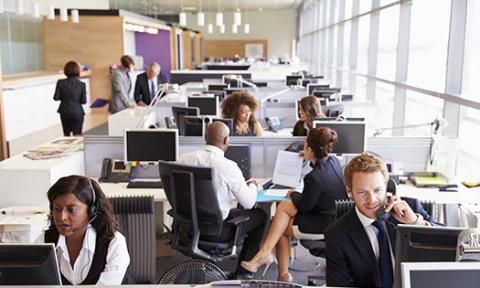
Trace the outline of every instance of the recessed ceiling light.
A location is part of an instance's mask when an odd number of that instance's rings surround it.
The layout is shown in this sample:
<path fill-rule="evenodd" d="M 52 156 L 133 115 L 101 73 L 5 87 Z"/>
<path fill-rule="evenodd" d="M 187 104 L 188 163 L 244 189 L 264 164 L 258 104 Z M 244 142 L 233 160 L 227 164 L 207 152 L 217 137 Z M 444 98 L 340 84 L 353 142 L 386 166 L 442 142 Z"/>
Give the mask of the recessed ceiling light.
<path fill-rule="evenodd" d="M 263 11 L 263 8 L 258 8 L 258 11 L 261 12 Z"/>
<path fill-rule="evenodd" d="M 197 9 L 197 7 L 193 6 L 186 6 L 182 9 L 185 11 L 196 11 Z"/>

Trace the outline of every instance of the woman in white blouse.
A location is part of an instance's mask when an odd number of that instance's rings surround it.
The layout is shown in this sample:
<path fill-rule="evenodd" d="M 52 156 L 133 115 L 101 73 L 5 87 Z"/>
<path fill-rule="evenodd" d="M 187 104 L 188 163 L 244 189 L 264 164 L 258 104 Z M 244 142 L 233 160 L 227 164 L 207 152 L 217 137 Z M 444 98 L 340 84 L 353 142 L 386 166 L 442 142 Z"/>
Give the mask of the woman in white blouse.
<path fill-rule="evenodd" d="M 111 206 L 98 184 L 89 178 L 74 175 L 61 178 L 51 187 L 47 193 L 50 205 L 50 212 L 49 216 L 50 224 L 49 230 L 45 232 L 45 241 L 56 243 L 57 252 L 62 280 L 62 284 L 71 284 L 76 285 L 91 284 L 120 285 L 124 279 L 130 260 L 125 238 L 118 230 L 118 225 L 114 218 Z"/>

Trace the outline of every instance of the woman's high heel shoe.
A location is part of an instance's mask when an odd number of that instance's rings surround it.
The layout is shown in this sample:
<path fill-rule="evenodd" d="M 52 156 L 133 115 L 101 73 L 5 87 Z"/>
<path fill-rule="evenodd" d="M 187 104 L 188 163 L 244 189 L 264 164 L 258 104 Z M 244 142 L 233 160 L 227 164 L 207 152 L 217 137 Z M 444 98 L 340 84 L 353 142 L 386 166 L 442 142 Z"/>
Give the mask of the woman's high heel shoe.
<path fill-rule="evenodd" d="M 278 281 L 287 282 L 293 282 L 293 278 L 291 274 L 290 273 L 286 273 L 278 276 Z"/>
<path fill-rule="evenodd" d="M 259 257 L 258 260 L 254 261 L 253 259 L 249 261 L 242 261 L 240 264 L 243 268 L 253 273 L 256 273 L 261 266 L 265 265 L 265 268 L 262 275 L 264 276 L 266 272 L 270 266 L 275 260 L 273 255 L 271 254 L 266 254 L 266 255 Z"/>

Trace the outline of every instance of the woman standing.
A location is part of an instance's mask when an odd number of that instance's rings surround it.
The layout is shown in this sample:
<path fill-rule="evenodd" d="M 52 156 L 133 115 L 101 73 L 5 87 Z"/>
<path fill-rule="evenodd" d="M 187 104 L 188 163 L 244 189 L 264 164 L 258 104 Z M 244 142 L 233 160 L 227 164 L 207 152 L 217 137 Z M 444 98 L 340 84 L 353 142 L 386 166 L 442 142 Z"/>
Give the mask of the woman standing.
<path fill-rule="evenodd" d="M 124 278 L 130 259 L 125 238 L 117 229 L 117 223 L 114 218 L 111 206 L 106 197 L 96 182 L 86 177 L 74 175 L 60 178 L 47 192 L 49 202 L 50 212 L 49 216 L 50 224 L 49 230 L 45 232 L 45 242 L 56 243 L 56 248 L 62 280 L 62 284 L 89 284 L 120 285 Z"/>
<path fill-rule="evenodd" d="M 79 80 L 80 72 L 80 67 L 76 61 L 68 61 L 64 67 L 64 74 L 68 77 L 65 79 L 58 80 L 54 96 L 54 101 L 61 101 L 57 111 L 60 115 L 64 136 L 69 136 L 72 134 L 75 136 L 81 135 L 85 113 L 81 104 L 86 104 L 86 84 Z"/>
<path fill-rule="evenodd" d="M 255 117 L 255 112 L 257 108 L 257 103 L 254 97 L 247 92 L 236 92 L 231 95 L 224 100 L 222 104 L 222 114 L 224 118 L 232 118 L 234 123 L 233 136 L 260 136 L 263 134 L 263 130 L 260 124 Z"/>
<path fill-rule="evenodd" d="M 309 130 L 313 129 L 313 121 L 317 118 L 325 118 L 325 116 L 321 109 L 321 105 L 317 97 L 313 96 L 307 96 L 302 98 L 299 102 L 298 108 L 299 120 L 295 125 L 292 133 L 294 137 L 295 136 L 307 136 Z"/>

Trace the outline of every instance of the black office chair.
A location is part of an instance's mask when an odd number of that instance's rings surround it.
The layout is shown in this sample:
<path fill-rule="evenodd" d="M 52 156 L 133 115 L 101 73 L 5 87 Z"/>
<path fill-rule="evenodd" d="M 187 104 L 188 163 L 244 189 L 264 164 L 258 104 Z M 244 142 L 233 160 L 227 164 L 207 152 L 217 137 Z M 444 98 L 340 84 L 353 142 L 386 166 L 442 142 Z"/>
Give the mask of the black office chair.
<path fill-rule="evenodd" d="M 189 257 L 209 261 L 202 263 L 205 267 L 209 264 L 213 265 L 210 270 L 214 270 L 220 266 L 225 273 L 224 278 L 235 271 L 238 261 L 238 255 L 242 248 L 246 234 L 241 234 L 243 224 L 250 219 L 248 217 L 240 216 L 227 221 L 223 220 L 221 211 L 212 184 L 212 168 L 198 167 L 163 161 L 159 161 L 160 176 L 164 185 L 166 196 L 172 208 L 168 213 L 173 217 L 173 230 L 172 248 Z M 191 270 L 187 271 L 183 269 L 183 274 L 178 271 L 173 271 L 180 276 L 174 282 L 178 284 L 204 284 L 199 282 L 206 281 L 210 282 L 223 279 L 207 279 L 206 275 L 193 275 Z M 235 232 L 233 238 L 225 242 L 206 240 L 221 234 L 224 225 L 231 225 Z M 161 280 L 161 284 L 172 284 L 171 275 L 164 275 Z M 198 273 L 202 273 L 203 269 L 197 269 Z M 177 282 L 182 277 L 182 283 Z M 164 283 L 162 279 L 170 282 Z M 192 260 L 186 262 L 196 262 Z"/>

